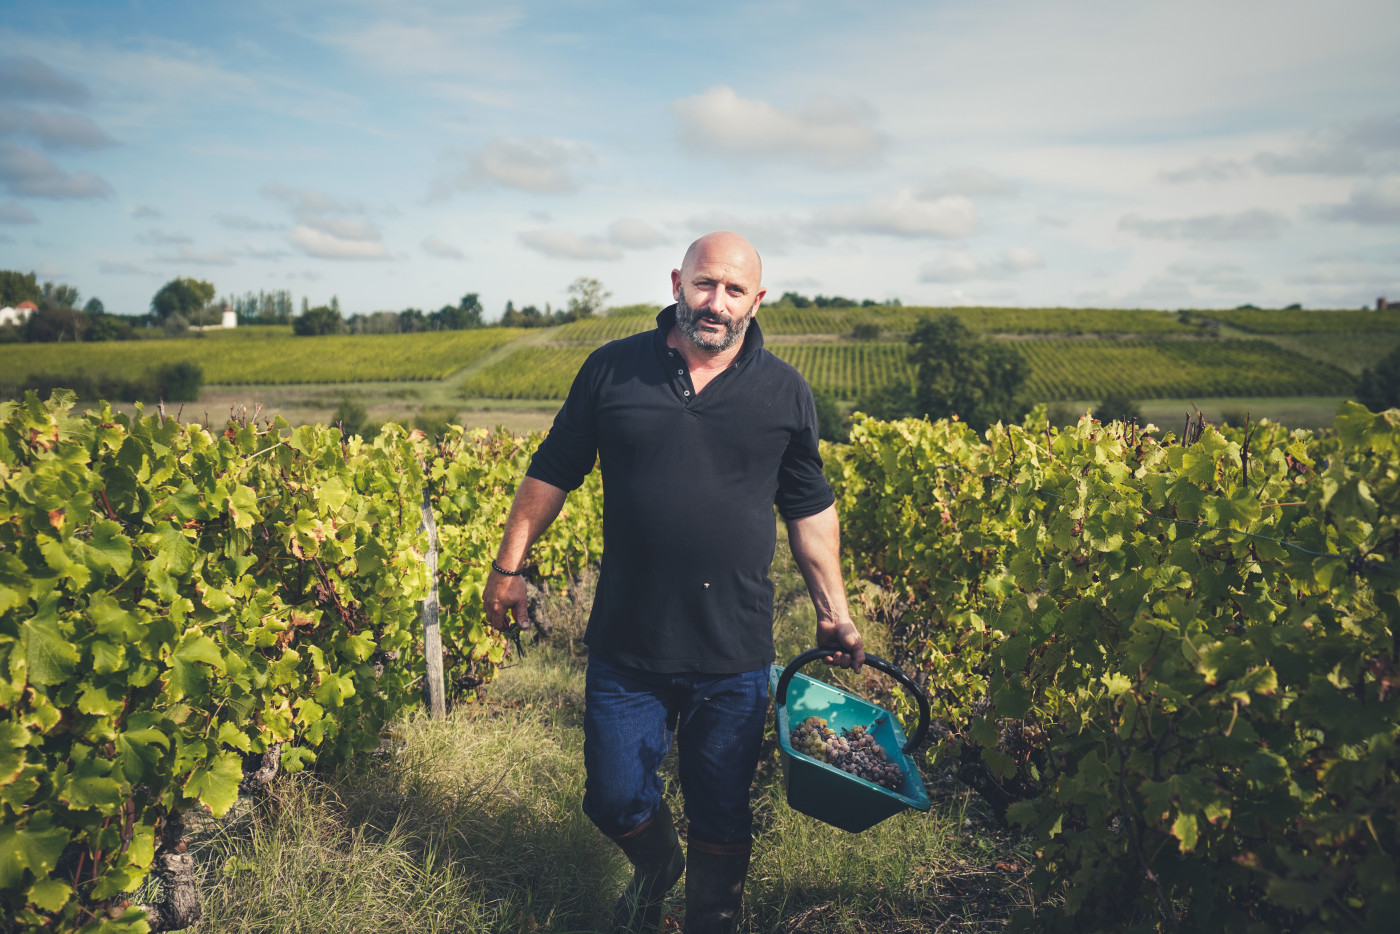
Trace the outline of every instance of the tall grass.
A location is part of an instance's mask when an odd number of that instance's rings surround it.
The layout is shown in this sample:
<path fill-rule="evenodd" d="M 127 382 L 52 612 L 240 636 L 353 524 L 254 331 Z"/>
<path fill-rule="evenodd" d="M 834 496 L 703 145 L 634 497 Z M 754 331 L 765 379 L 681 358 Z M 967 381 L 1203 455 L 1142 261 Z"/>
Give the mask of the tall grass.
<path fill-rule="evenodd" d="M 586 585 L 546 596 L 543 603 L 549 634 L 524 660 L 503 670 L 484 703 L 460 707 L 443 723 L 414 716 L 395 725 L 380 752 L 340 771 L 283 778 L 250 815 L 201 841 L 196 850 L 203 877 L 205 919 L 199 930 L 241 932 L 522 932 L 565 934 L 605 930 L 613 901 L 630 873 L 623 857 L 581 814 L 583 658 L 580 640 L 590 593 Z M 1013 837 L 987 822 L 973 800 L 948 776 L 925 775 L 935 804 L 930 814 L 905 812 L 859 835 L 847 834 L 793 811 L 786 805 L 776 744 L 771 725 L 753 796 L 758 830 L 741 931 L 754 932 L 998 931 L 1014 908 L 1031 903 L 1025 889 L 1026 861 Z M 776 564 L 779 657 L 788 657 L 811 642 L 814 622 L 801 582 L 784 548 Z M 663 931 L 677 931 L 683 916 L 683 883 L 675 888 Z M 675 814 L 681 814 L 674 751 L 663 767 Z M 879 677 L 842 673 L 848 684 L 879 692 Z M 873 644 L 883 648 L 878 630 L 866 623 Z"/>

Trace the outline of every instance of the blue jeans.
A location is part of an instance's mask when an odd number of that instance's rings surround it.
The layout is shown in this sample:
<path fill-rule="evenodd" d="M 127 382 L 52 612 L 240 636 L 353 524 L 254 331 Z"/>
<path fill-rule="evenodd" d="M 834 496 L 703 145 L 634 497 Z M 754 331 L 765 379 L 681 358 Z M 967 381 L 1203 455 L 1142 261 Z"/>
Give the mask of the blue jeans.
<path fill-rule="evenodd" d="M 734 675 L 658 674 L 615 666 L 591 657 L 587 667 L 584 722 L 586 782 L 583 810 L 603 833 L 615 837 L 630 833 L 652 818 L 661 802 L 663 789 L 657 770 L 676 736 L 678 742 L 679 774 L 691 840 L 720 846 L 747 843 L 753 826 L 748 794 L 757 765 L 768 706 L 768 672 L 766 668 Z"/>

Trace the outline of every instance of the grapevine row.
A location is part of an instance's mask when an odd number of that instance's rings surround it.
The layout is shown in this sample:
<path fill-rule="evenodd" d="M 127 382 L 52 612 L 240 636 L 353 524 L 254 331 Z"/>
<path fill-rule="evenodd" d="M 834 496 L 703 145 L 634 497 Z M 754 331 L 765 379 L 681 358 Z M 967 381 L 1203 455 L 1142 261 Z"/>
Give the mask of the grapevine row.
<path fill-rule="evenodd" d="M 1400 820 L 1400 410 L 1379 415 L 1345 402 L 1332 434 L 1319 438 L 1266 425 L 1224 432 L 1194 423 L 1185 438 L 1157 440 L 1129 426 L 1085 421 L 1056 433 L 1038 412 L 1023 425 L 995 426 L 982 438 L 955 421 L 857 422 L 850 447 L 829 448 L 828 469 L 839 494 L 845 545 L 857 569 L 899 593 L 905 610 L 892 623 L 902 662 L 923 674 L 946 733 L 929 755 L 946 763 L 1035 836 L 1037 888 L 1052 904 L 1034 920 L 1039 931 L 1327 931 L 1383 929 L 1400 901 L 1395 858 Z"/>
<path fill-rule="evenodd" d="M 0 746 L 0 908 L 18 930 L 137 931 L 146 923 L 125 900 L 179 836 L 170 832 L 192 808 L 223 814 L 233 804 L 245 772 L 276 747 L 288 772 L 378 746 L 381 725 L 416 701 L 424 665 L 418 648 L 419 602 L 428 590 L 421 508 L 426 494 L 438 518 L 444 601 L 442 624 L 452 686 L 465 698 L 492 678 L 506 643 L 482 625 L 481 587 L 514 487 L 537 440 L 454 430 L 437 442 L 389 425 L 370 445 L 326 427 L 232 421 L 216 432 L 163 418 L 71 413 L 71 394 L 43 404 L 32 392 L 23 403 L 0 404 Z M 583 489 L 533 552 L 542 575 L 576 572 L 601 550 L 597 482 Z"/>

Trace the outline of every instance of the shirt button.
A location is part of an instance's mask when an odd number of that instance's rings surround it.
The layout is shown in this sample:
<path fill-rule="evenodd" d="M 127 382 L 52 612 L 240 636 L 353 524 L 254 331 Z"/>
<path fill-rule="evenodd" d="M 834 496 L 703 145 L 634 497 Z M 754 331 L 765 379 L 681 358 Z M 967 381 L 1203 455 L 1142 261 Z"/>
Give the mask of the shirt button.
<path fill-rule="evenodd" d="M 683 369 L 677 369 L 677 374 L 680 375 L 684 373 Z"/>
<path fill-rule="evenodd" d="M 689 397 L 691 394 L 689 390 L 686 390 L 682 392 L 684 396 Z"/>

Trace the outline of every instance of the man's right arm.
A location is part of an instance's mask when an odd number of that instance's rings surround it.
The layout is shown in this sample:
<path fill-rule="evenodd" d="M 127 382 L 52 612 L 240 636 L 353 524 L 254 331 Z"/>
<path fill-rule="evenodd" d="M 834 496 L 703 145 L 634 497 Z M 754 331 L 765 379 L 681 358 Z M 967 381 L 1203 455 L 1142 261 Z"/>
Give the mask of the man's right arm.
<path fill-rule="evenodd" d="M 522 565 L 529 548 L 547 528 L 560 511 L 568 494 L 565 490 L 530 476 L 525 476 L 517 490 L 507 520 L 502 543 L 496 557 L 497 564 L 508 570 L 518 570 Z M 482 595 L 488 622 L 493 628 L 503 631 L 511 625 L 511 616 L 524 629 L 528 629 L 527 588 L 523 576 L 507 576 L 491 570 Z"/>

